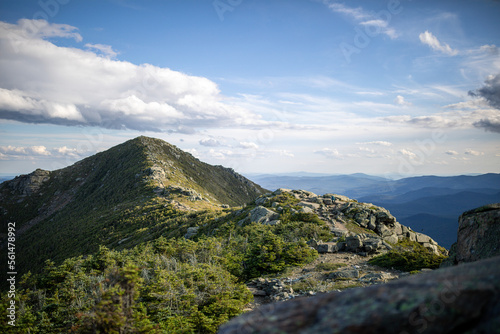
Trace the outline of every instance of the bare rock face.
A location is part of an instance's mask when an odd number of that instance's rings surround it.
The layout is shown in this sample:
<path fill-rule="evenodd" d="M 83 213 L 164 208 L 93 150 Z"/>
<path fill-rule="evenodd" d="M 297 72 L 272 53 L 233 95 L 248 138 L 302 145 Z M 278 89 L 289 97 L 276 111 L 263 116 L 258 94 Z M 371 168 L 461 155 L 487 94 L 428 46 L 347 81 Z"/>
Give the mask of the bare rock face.
<path fill-rule="evenodd" d="M 299 298 L 285 302 L 265 305 L 254 311 L 235 318 L 220 328 L 219 334 L 272 333 L 309 333 L 313 334 L 330 333 L 496 333 L 500 327 L 500 256 L 490 259 L 437 270 L 366 288 L 351 289 L 336 293 L 328 293 L 308 298 Z"/>
<path fill-rule="evenodd" d="M 50 172 L 46 170 L 38 169 L 33 172 L 29 174 L 17 176 L 17 177 L 8 183 L 8 185 L 13 192 L 18 195 L 24 196 L 28 196 L 34 193 L 38 192 L 43 183 L 50 179 Z"/>
<path fill-rule="evenodd" d="M 457 242 L 451 246 L 450 256 L 445 265 L 452 265 L 484 259 L 500 255 L 500 203 L 488 205 L 465 212 L 459 218 L 459 226 L 457 238 Z"/>

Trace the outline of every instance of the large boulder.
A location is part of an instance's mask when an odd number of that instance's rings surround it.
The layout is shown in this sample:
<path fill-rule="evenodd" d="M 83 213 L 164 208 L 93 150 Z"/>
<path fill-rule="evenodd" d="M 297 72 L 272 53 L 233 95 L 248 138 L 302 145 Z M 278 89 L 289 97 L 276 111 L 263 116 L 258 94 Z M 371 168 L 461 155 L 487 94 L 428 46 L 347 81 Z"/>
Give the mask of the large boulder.
<path fill-rule="evenodd" d="M 464 213 L 459 217 L 459 226 L 457 236 L 457 242 L 453 244 L 450 250 L 450 256 L 443 265 L 451 265 L 475 261 L 488 258 L 495 256 L 500 255 L 500 203 L 487 205 Z"/>
<path fill-rule="evenodd" d="M 497 333 L 500 326 L 500 256 L 490 259 L 432 271 L 383 284 L 363 288 L 351 289 L 336 293 L 327 293 L 308 298 L 299 298 L 285 302 L 265 305 L 252 312 L 239 316 L 220 328 L 219 334 L 272 333 L 300 333 L 304 334 L 341 333 Z"/>
<path fill-rule="evenodd" d="M 279 219 L 279 214 L 273 211 L 262 206 L 257 206 L 257 207 L 250 211 L 250 215 L 249 218 L 250 222 L 255 222 L 265 224 L 271 224 L 275 221 Z"/>

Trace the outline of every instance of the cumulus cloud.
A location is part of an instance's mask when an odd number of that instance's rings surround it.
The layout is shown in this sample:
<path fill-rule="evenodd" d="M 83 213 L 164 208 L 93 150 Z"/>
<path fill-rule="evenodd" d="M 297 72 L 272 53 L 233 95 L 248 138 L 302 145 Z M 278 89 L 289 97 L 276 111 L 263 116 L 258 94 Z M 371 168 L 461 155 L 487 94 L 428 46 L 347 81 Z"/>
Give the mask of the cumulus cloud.
<path fill-rule="evenodd" d="M 397 152 L 404 156 L 408 157 L 410 159 L 414 159 L 418 156 L 415 153 L 409 150 L 405 149 L 402 149 Z"/>
<path fill-rule="evenodd" d="M 498 55 L 499 53 L 498 47 L 497 46 L 492 44 L 493 45 L 485 45 L 481 46 L 479 50 L 482 52 L 485 52 L 492 55 Z"/>
<path fill-rule="evenodd" d="M 465 152 L 463 152 L 467 155 L 478 156 L 484 155 L 484 152 L 481 152 L 473 150 L 469 148 L 468 150 L 467 148 Z"/>
<path fill-rule="evenodd" d="M 339 159 L 343 158 L 342 157 L 340 153 L 339 153 L 337 149 L 327 148 L 322 148 L 324 149 L 316 150 L 314 152 L 315 154 L 319 154 L 324 156 L 328 158 Z"/>
<path fill-rule="evenodd" d="M 473 124 L 475 127 L 484 129 L 484 130 L 493 132 L 500 133 L 500 74 L 490 75 L 485 81 L 485 85 L 475 91 L 468 91 L 469 96 L 475 97 L 479 98 L 479 101 L 484 101 L 491 107 L 495 108 L 495 112 L 491 115 L 488 115 L 489 117 L 482 118 Z"/>
<path fill-rule="evenodd" d="M 433 50 L 438 51 L 445 54 L 450 56 L 454 56 L 458 54 L 458 51 L 451 48 L 448 44 L 444 43 L 441 43 L 431 32 L 427 31 L 424 31 L 426 32 L 419 34 L 419 38 L 422 43 L 427 45 L 433 49 Z"/>
<path fill-rule="evenodd" d="M 256 143 L 252 142 L 240 142 L 239 145 L 239 147 L 246 149 L 258 149 L 259 147 Z"/>
<path fill-rule="evenodd" d="M 399 95 L 395 98 L 394 102 L 395 104 L 403 106 L 409 106 L 413 104 L 411 103 L 406 101 L 404 97 L 400 95 Z"/>
<path fill-rule="evenodd" d="M 224 126 L 240 127 L 265 123 L 255 113 L 229 102 L 221 95 L 217 84 L 206 78 L 189 75 L 169 69 L 146 64 L 136 65 L 129 62 L 110 59 L 117 53 L 110 47 L 98 44 L 86 44 L 87 50 L 57 46 L 46 39 L 52 37 L 74 38 L 77 42 L 82 40 L 75 27 L 61 24 L 54 24 L 41 20 L 23 20 L 15 24 L 0 22 L 0 93 L 0 118 L 32 123 L 95 126 L 113 129 L 127 129 L 192 133 L 197 129 Z"/>
<path fill-rule="evenodd" d="M 453 150 L 448 150 L 450 151 L 446 151 L 445 154 L 450 155 L 452 156 L 460 154 L 458 152 Z"/>
<path fill-rule="evenodd" d="M 4 159 L 14 159 L 18 160 L 38 158 L 42 158 L 46 157 L 51 158 L 77 157 L 80 158 L 88 152 L 81 152 L 80 150 L 66 147 L 66 146 L 49 149 L 44 146 L 14 146 L 10 145 L 8 146 L 0 146 L 0 156 Z"/>
<path fill-rule="evenodd" d="M 495 75 L 490 75 L 485 81 L 485 85 L 475 91 L 469 91 L 469 95 L 471 96 L 484 98 L 488 103 L 488 104 L 497 109 L 500 109 L 500 73 Z"/>
<path fill-rule="evenodd" d="M 221 143 L 217 140 L 213 138 L 203 138 L 205 139 L 201 139 L 199 142 L 200 145 L 210 147 L 216 147 L 221 146 Z"/>
<path fill-rule="evenodd" d="M 361 144 L 372 145 L 385 146 L 387 147 L 392 146 L 392 143 L 385 141 L 372 141 L 368 142 L 360 143 Z"/>

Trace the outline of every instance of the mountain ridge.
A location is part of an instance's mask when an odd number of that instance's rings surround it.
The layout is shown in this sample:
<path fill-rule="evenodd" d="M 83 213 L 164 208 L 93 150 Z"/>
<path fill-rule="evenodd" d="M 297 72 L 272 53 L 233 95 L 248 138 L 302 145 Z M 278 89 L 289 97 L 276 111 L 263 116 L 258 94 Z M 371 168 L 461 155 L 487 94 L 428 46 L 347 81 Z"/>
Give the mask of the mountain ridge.
<path fill-rule="evenodd" d="M 160 235 L 167 224 L 173 228 L 167 234 L 182 236 L 189 222 L 196 218 L 190 216 L 191 212 L 207 210 L 207 215 L 213 215 L 227 207 L 242 205 L 267 191 L 238 174 L 234 170 L 201 162 L 190 154 L 161 140 L 142 136 L 131 140 L 82 160 L 69 167 L 53 171 L 37 170 L 30 174 L 19 176 L 0 185 L 0 224 L 3 229 L 0 240 L 0 248 L 5 247 L 7 222 L 16 222 L 17 243 L 24 251 L 18 255 L 18 263 L 26 268 L 40 269 L 45 259 L 53 259 L 59 262 L 68 257 L 94 252 L 100 244 L 116 247 L 125 247 L 127 238 L 133 243 Z"/>

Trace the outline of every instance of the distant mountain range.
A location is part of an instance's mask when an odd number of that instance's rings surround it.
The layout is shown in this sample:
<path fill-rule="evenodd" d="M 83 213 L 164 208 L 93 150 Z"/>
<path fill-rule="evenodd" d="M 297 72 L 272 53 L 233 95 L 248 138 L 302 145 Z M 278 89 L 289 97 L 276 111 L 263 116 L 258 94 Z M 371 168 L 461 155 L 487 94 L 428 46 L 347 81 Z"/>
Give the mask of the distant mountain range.
<path fill-rule="evenodd" d="M 443 246 L 449 248 L 456 239 L 459 215 L 465 211 L 487 204 L 500 202 L 500 174 L 491 173 L 473 176 L 452 176 L 448 177 L 430 176 L 412 177 L 394 180 L 359 173 L 348 175 L 269 175 L 248 175 L 252 180 L 265 188 L 273 190 L 279 188 L 304 189 L 318 194 L 331 193 L 342 194 L 362 202 L 369 202 L 387 209 L 396 217 L 401 224 L 409 226 L 415 231 L 422 232 L 430 236 Z"/>

